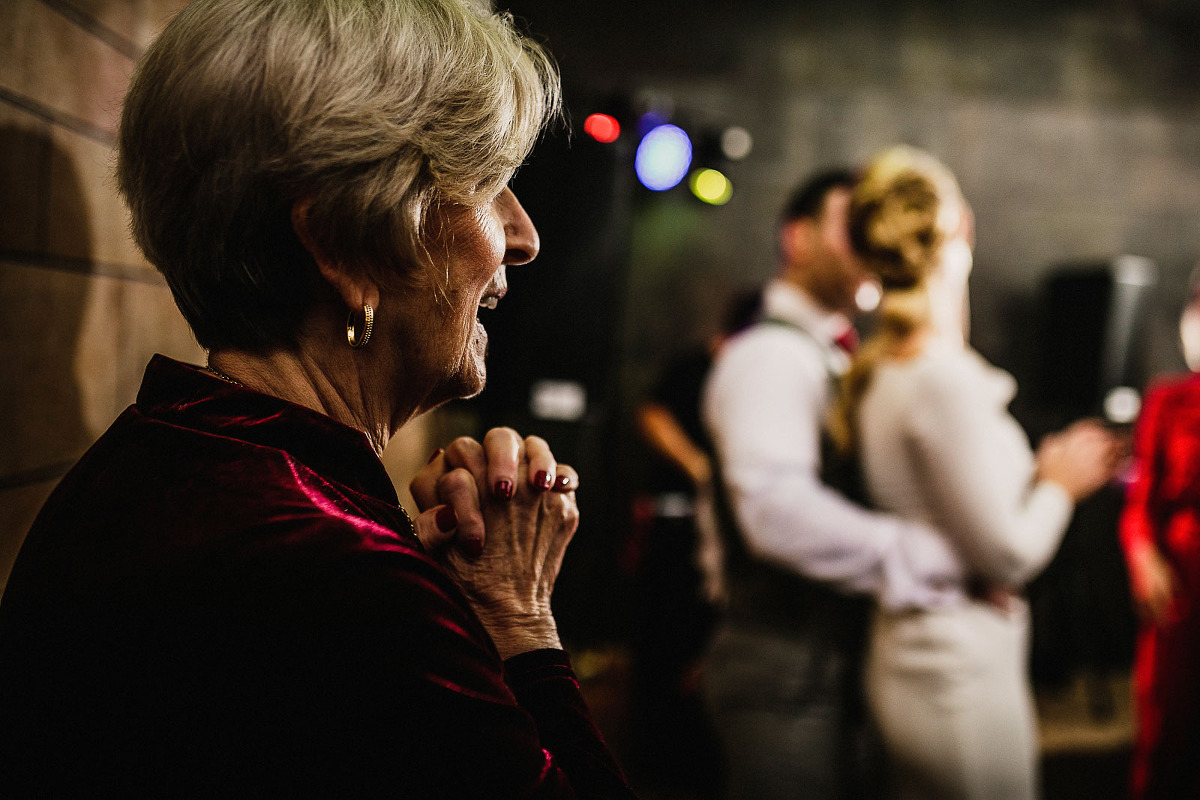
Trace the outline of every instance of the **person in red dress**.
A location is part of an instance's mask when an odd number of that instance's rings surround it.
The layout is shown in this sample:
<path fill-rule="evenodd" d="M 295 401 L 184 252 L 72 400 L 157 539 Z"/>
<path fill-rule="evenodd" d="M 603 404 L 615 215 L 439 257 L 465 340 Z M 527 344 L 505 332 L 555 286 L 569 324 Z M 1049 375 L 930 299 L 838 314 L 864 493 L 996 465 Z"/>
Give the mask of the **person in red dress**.
<path fill-rule="evenodd" d="M 1150 388 L 1134 436 L 1134 472 L 1120 526 L 1121 538 L 1129 568 L 1132 593 L 1142 619 L 1134 670 L 1134 691 L 1138 726 L 1131 777 L 1132 797 L 1140 799 L 1200 797 L 1200 286 L 1193 280 L 1193 293 L 1180 322 L 1181 341 L 1191 374 L 1164 380 Z"/>

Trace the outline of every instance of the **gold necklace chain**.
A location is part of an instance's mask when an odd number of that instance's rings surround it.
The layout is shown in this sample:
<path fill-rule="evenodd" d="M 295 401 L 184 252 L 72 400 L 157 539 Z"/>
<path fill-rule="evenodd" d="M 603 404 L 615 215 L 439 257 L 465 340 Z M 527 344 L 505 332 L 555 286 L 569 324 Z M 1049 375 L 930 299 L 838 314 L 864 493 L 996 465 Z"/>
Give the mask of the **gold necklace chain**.
<path fill-rule="evenodd" d="M 244 384 L 221 371 L 217 369 L 210 364 L 206 364 L 204 369 L 216 377 L 227 382 L 243 388 L 246 388 Z"/>

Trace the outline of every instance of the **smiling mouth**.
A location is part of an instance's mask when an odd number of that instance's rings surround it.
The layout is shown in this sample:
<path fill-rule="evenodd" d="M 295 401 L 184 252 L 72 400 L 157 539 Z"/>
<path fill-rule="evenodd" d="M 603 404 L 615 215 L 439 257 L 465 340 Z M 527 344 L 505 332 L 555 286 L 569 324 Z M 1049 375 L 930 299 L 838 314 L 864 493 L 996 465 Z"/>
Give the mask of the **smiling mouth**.
<path fill-rule="evenodd" d="M 500 300 L 504 297 L 507 292 L 506 287 L 500 287 L 485 294 L 478 304 L 480 308 L 491 310 L 496 309 Z"/>

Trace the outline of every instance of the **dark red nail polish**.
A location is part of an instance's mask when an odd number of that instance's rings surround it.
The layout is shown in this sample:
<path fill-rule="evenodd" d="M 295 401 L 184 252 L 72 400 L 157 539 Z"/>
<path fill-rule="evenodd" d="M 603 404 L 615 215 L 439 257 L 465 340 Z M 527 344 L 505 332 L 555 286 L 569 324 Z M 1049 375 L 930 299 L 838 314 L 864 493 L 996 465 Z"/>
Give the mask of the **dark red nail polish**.
<path fill-rule="evenodd" d="M 482 540 L 478 539 L 468 539 L 463 541 L 463 546 L 470 558 L 477 559 L 482 555 L 484 544 Z"/>
<path fill-rule="evenodd" d="M 451 506 L 444 506 L 435 514 L 435 522 L 439 530 L 443 532 L 449 532 L 457 527 L 457 514 Z"/>
<path fill-rule="evenodd" d="M 562 475 L 557 477 L 555 482 L 558 489 L 565 489 L 569 487 L 570 481 L 569 476 Z"/>
<path fill-rule="evenodd" d="M 445 451 L 440 447 L 435 449 L 427 461 L 427 464 L 431 463 L 440 455 Z"/>
<path fill-rule="evenodd" d="M 496 482 L 494 489 L 495 495 L 501 499 L 508 500 L 514 496 L 514 488 L 512 483 L 507 480 L 501 480 Z"/>
<path fill-rule="evenodd" d="M 553 482 L 551 477 L 547 471 L 543 470 L 539 470 L 534 477 L 534 485 L 543 490 L 547 490 L 551 488 Z"/>

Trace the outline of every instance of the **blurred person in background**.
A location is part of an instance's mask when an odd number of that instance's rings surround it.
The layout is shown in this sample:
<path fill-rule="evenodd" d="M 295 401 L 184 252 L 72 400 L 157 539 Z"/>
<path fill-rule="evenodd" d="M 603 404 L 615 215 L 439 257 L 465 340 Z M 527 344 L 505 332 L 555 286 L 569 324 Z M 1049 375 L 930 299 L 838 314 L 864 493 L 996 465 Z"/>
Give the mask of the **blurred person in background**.
<path fill-rule="evenodd" d="M 632 705 L 636 746 L 644 773 L 658 775 L 667 785 L 688 786 L 694 793 L 710 796 L 718 782 L 719 758 L 699 693 L 699 665 L 725 601 L 723 547 L 714 497 L 711 445 L 700 417 L 700 394 L 716 354 L 728 338 L 755 322 L 761 306 L 760 288 L 735 294 L 722 319 L 720 331 L 708 341 L 674 355 L 636 411 L 639 431 L 651 454 L 646 477 L 648 493 L 637 501 L 638 516 L 635 619 L 632 639 L 633 669 Z"/>
<path fill-rule="evenodd" d="M 703 396 L 703 418 L 717 452 L 716 467 L 737 528 L 728 546 L 728 608 L 706 660 L 703 679 L 707 705 L 724 750 L 729 798 L 840 798 L 868 796 L 878 776 L 861 700 L 861 657 L 870 595 L 890 609 L 933 607 L 962 600 L 960 566 L 943 537 L 923 524 L 868 511 L 821 481 L 829 452 L 823 426 L 837 377 L 846 368 L 858 290 L 867 278 L 848 244 L 846 216 L 855 176 L 837 169 L 811 177 L 792 194 L 779 222 L 777 277 L 765 287 L 761 321 L 729 340 L 718 354 Z"/>
<path fill-rule="evenodd" d="M 154 357 L 136 400 L 55 488 L 24 543 L 0 607 L 0 794 L 7 798 L 97 796 L 381 796 L 415 798 L 632 797 L 594 725 L 558 636 L 549 598 L 567 545 L 577 527 L 576 476 L 541 440 L 501 428 L 437 451 L 411 485 L 422 514 L 409 519 L 379 458 L 389 439 L 416 415 L 484 387 L 487 336 L 476 315 L 505 296 L 507 269 L 537 256 L 539 235 L 506 183 L 560 105 L 557 72 L 540 48 L 468 0 L 195 0 L 172 19 L 138 64 L 121 118 L 117 174 L 139 245 L 160 272 L 209 359 L 203 368 Z"/>
<path fill-rule="evenodd" d="M 1200 797 L 1200 272 L 1193 274 L 1190 300 L 1180 320 L 1180 335 L 1190 375 L 1163 380 L 1150 388 L 1135 430 L 1132 475 L 1120 524 L 1121 539 L 1129 570 L 1132 594 L 1142 620 L 1134 668 L 1134 683 L 1137 730 L 1131 779 L 1132 797 L 1141 800 Z"/>
<path fill-rule="evenodd" d="M 1119 450 L 1116 439 L 1095 422 L 1082 422 L 1047 438 L 1035 454 L 1007 407 L 1017 390 L 1012 377 L 987 363 L 967 345 L 967 284 L 972 264 L 972 217 L 951 171 L 926 152 L 898 146 L 872 159 L 854 192 L 849 209 L 850 241 L 884 289 L 877 330 L 853 359 L 830 425 L 840 446 L 857 452 L 869 500 L 881 510 L 935 526 L 977 584 L 964 603 L 925 610 L 877 609 L 872 625 L 866 671 L 868 704 L 881 732 L 894 788 L 899 798 L 1015 800 L 1037 796 L 1037 735 L 1028 678 L 1028 608 L 1018 591 L 1049 562 L 1078 502 L 1112 478 Z"/>

